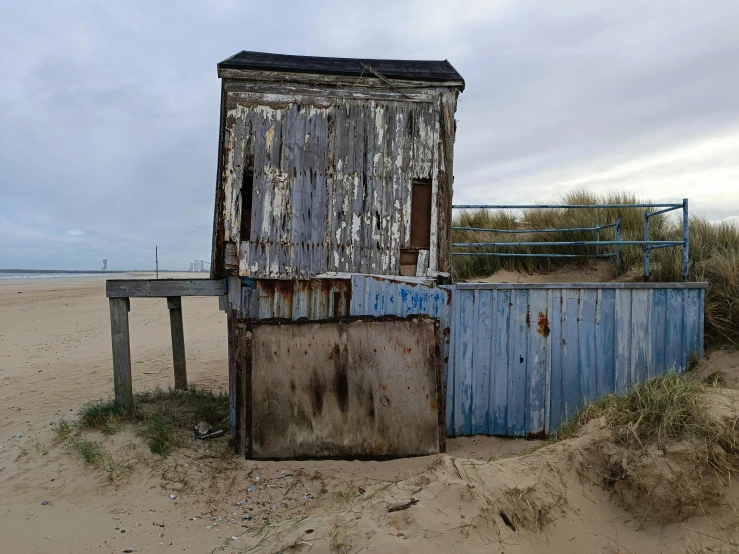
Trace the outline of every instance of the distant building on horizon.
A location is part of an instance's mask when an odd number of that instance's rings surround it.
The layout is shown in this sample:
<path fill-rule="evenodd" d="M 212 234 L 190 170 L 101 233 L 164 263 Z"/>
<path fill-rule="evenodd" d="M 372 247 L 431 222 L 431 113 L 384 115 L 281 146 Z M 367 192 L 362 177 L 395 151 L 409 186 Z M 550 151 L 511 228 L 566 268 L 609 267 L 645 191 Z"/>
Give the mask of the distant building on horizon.
<path fill-rule="evenodd" d="M 108 261 L 107 259 L 103 259 L 102 262 L 103 264 L 101 270 L 103 271 L 107 271 L 107 267 Z"/>
<path fill-rule="evenodd" d="M 196 260 L 190 263 L 189 272 L 201 272 L 208 271 L 207 264 L 204 260 Z"/>

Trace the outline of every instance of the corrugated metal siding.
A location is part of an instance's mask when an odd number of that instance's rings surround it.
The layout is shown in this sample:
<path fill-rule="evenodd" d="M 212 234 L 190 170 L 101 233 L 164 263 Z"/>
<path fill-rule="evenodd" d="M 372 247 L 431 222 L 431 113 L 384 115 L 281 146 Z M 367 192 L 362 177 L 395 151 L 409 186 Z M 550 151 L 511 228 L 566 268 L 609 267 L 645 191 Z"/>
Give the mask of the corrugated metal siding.
<path fill-rule="evenodd" d="M 398 275 L 400 250 L 409 246 L 411 180 L 422 178 L 435 179 L 435 152 L 439 131 L 437 103 L 430 101 L 386 101 L 351 98 L 311 99 L 312 105 L 301 105 L 295 95 L 229 92 L 224 142 L 225 154 L 223 171 L 225 240 L 238 243 L 241 235 L 241 188 L 244 172 L 253 166 L 254 184 L 250 240 L 239 246 L 239 274 L 259 278 L 307 279 L 329 271 Z M 431 269 L 436 268 L 436 200 L 433 196 Z"/>
<path fill-rule="evenodd" d="M 330 279 L 297 280 L 256 279 L 230 277 L 229 282 L 229 295 L 231 307 L 237 311 L 239 319 L 269 319 L 276 318 L 297 320 L 301 319 L 318 320 L 349 315 L 349 304 L 351 296 L 351 281 L 342 278 Z"/>
<path fill-rule="evenodd" d="M 517 436 L 539 436 L 555 430 L 585 402 L 616 392 L 672 368 L 683 371 L 691 358 L 703 357 L 703 318 L 704 290 L 700 288 L 624 288 L 543 286 L 528 288 L 504 288 L 499 285 L 465 287 L 461 285 L 453 288 L 451 324 L 452 334 L 447 390 L 447 435 L 491 434 Z"/>

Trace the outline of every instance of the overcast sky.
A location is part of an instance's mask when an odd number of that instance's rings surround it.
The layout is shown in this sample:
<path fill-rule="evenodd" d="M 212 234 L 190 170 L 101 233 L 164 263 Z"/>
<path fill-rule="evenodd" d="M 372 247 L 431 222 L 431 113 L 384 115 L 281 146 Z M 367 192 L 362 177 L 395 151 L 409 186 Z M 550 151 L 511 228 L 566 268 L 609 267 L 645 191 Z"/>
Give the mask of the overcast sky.
<path fill-rule="evenodd" d="M 220 85 L 215 64 L 242 49 L 292 54 L 375 58 L 448 59 L 465 78 L 467 89 L 460 97 L 455 162 L 455 203 L 515 203 L 551 200 L 577 186 L 597 191 L 628 190 L 656 200 L 691 199 L 691 208 L 713 220 L 739 215 L 739 8 L 738 0 L 664 1 L 449 1 L 283 2 L 221 0 L 165 2 L 62 1 L 0 2 L 0 268 L 98 268 L 103 257 L 115 269 L 152 267 L 157 243 L 163 268 L 186 268 L 194 235 L 196 258 L 209 259 L 216 169 Z"/>

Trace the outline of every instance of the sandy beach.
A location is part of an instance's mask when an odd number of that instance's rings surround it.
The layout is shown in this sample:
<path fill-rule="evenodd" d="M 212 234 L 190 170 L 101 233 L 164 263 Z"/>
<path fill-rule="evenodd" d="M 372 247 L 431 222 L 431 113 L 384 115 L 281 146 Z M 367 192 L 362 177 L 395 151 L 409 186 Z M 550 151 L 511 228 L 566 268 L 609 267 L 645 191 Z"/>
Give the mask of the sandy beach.
<path fill-rule="evenodd" d="M 164 459 L 153 456 L 128 432 L 100 438 L 126 472 L 87 467 L 54 436 L 51 424 L 62 417 L 73 418 L 82 404 L 112 395 L 112 378 L 108 304 L 104 292 L 104 276 L 1 281 L 0 288 L 0 552 L 21 553 L 138 552 L 450 552 L 597 552 L 686 552 L 689 545 L 723 544 L 737 532 L 737 518 L 731 510 L 712 511 L 710 516 L 694 516 L 683 523 L 657 526 L 622 509 L 599 486 L 574 470 L 572 460 L 580 460 L 589 447 L 584 443 L 555 445 L 519 459 L 504 456 L 531 446 L 532 442 L 485 437 L 450 439 L 445 455 L 390 461 L 253 462 L 229 456 L 223 449 L 228 442 L 199 442 Z M 226 322 L 215 298 L 183 298 L 183 306 L 189 383 L 215 388 L 227 388 Z M 134 388 L 169 387 L 173 382 L 167 307 L 164 299 L 132 299 L 130 318 Z M 508 528 L 488 503 L 504 496 L 514 485 L 518 491 L 536 491 L 532 501 L 548 514 L 545 526 L 535 531 Z M 386 505 L 413 497 L 420 503 L 398 514 L 387 514 Z M 737 372 L 735 356 L 718 356 L 728 370 Z M 733 484 L 727 494 L 736 498 L 739 489 Z"/>

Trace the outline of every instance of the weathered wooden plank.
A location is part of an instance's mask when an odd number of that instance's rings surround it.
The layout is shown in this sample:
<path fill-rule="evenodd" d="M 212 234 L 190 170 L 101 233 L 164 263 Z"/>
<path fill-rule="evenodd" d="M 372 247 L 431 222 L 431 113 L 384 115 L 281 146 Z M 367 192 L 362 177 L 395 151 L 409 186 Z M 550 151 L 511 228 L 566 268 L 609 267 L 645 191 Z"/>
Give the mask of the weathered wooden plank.
<path fill-rule="evenodd" d="M 614 392 L 615 384 L 615 355 L 614 351 L 615 299 L 615 290 L 608 289 L 596 291 L 595 340 L 595 363 L 597 394 L 598 398 Z"/>
<path fill-rule="evenodd" d="M 616 289 L 615 295 L 615 392 L 618 394 L 624 393 L 632 385 L 630 372 L 631 362 L 631 333 L 632 329 L 631 318 L 632 301 L 631 297 L 632 289 Z"/>
<path fill-rule="evenodd" d="M 359 90 L 355 89 L 316 87 L 303 84 L 291 84 L 251 83 L 240 81 L 226 80 L 225 85 L 230 100 L 250 104 L 258 103 L 268 105 L 273 104 L 282 105 L 289 104 L 330 105 L 338 99 L 345 100 L 373 100 L 413 102 L 432 102 L 436 92 L 427 88 L 405 89 L 402 93 L 390 90 L 368 89 Z"/>
<path fill-rule="evenodd" d="M 228 121 L 226 113 L 226 92 L 225 81 L 221 81 L 220 118 L 216 181 L 212 241 L 211 265 L 210 278 L 222 278 L 226 276 L 225 268 L 223 262 L 223 252 L 225 236 L 224 207 L 225 199 L 222 184 L 223 169 L 225 164 L 225 138 L 228 128 L 233 125 L 233 121 Z"/>
<path fill-rule="evenodd" d="M 454 362 L 455 372 L 455 405 L 454 419 L 455 435 L 469 435 L 471 431 L 471 411 L 473 400 L 473 354 L 475 301 L 474 292 L 464 292 L 454 299 L 458 300 L 457 305 L 453 307 L 458 315 L 455 319 L 457 325 L 456 334 L 455 358 Z"/>
<path fill-rule="evenodd" d="M 549 357 L 550 361 L 549 396 L 549 428 L 553 430 L 558 428 L 562 422 L 562 416 L 564 411 L 563 400 L 563 366 L 565 346 L 562 342 L 562 327 L 564 304 L 563 291 L 554 289 L 550 292 L 549 307 L 549 317 L 551 351 Z M 504 291 L 498 291 L 499 295 Z"/>
<path fill-rule="evenodd" d="M 218 68 L 218 76 L 223 79 L 236 80 L 299 83 L 305 83 L 313 85 L 350 85 L 354 88 L 361 87 L 370 90 L 387 90 L 389 85 L 394 90 L 403 90 L 407 88 L 429 88 L 429 82 L 406 79 L 395 79 L 391 78 L 383 80 L 370 75 L 361 77 L 340 75 L 300 73 L 291 73 L 271 71 L 223 68 Z M 441 81 L 432 83 L 434 87 L 455 87 L 461 90 L 464 86 L 464 82 L 459 80 Z"/>
<path fill-rule="evenodd" d="M 590 402 L 596 399 L 597 385 L 595 329 L 596 311 L 596 290 L 581 290 L 578 323 L 578 335 L 580 386 L 581 402 Z"/>
<path fill-rule="evenodd" d="M 665 359 L 667 369 L 679 370 L 684 369 L 685 365 L 684 358 L 684 320 L 683 313 L 684 307 L 682 290 L 667 290 L 667 317 Z"/>
<path fill-rule="evenodd" d="M 686 340 L 686 358 L 687 362 L 686 369 L 689 367 L 689 364 L 702 357 L 702 344 L 700 344 L 701 333 L 700 332 L 702 307 L 700 300 L 701 291 L 695 290 L 686 290 L 684 293 L 684 311 Z"/>
<path fill-rule="evenodd" d="M 187 389 L 187 376 L 184 333 L 181 296 L 169 296 L 167 300 L 170 318 L 171 337 L 172 343 L 174 376 L 175 388 L 185 390 Z"/>
<path fill-rule="evenodd" d="M 439 102 L 432 104 L 432 136 L 430 146 L 430 150 L 432 154 L 431 167 L 431 210 L 430 233 L 429 262 L 429 269 L 432 271 L 439 271 L 438 258 L 438 226 L 439 216 L 438 211 L 439 193 L 442 183 L 445 179 L 445 160 L 442 145 L 440 140 L 441 130 L 441 125 L 439 113 L 440 109 Z"/>
<path fill-rule="evenodd" d="M 363 229 L 365 209 L 366 183 L 365 167 L 366 163 L 365 153 L 366 139 L 365 129 L 366 105 L 358 105 L 353 103 L 350 109 L 350 116 L 354 126 L 353 131 L 354 135 L 353 142 L 354 146 L 352 176 L 353 181 L 352 198 L 350 253 L 351 262 L 349 266 L 353 272 L 361 272 L 363 268 L 364 244 L 364 234 Z"/>
<path fill-rule="evenodd" d="M 451 91 L 440 94 L 438 119 L 440 123 L 439 144 L 440 156 L 443 156 L 443 163 L 439 163 L 439 169 L 436 211 L 437 215 L 436 223 L 433 228 L 437 230 L 437 236 L 438 246 L 436 255 L 438 271 L 449 272 L 451 265 L 451 241 L 453 182 L 453 169 L 454 147 L 456 131 L 455 115 L 458 91 Z"/>
<path fill-rule="evenodd" d="M 526 425 L 526 409 L 528 402 L 527 374 L 528 362 L 528 327 L 526 322 L 529 305 L 529 291 L 514 291 L 511 296 L 511 331 L 510 354 L 508 361 L 508 434 L 512 436 L 526 436 L 527 432 Z"/>
<path fill-rule="evenodd" d="M 631 361 L 631 373 L 632 383 L 641 382 L 646 380 L 649 372 L 648 365 L 651 358 L 650 349 L 651 337 L 649 336 L 650 324 L 651 291 L 644 289 L 632 290 L 632 330 L 631 334 L 632 340 L 631 346 L 632 350 Z"/>
<path fill-rule="evenodd" d="M 541 436 L 545 430 L 545 414 L 547 402 L 546 397 L 546 376 L 548 364 L 549 329 L 548 318 L 548 293 L 544 290 L 537 290 L 529 292 L 529 320 L 527 325 L 528 329 L 529 349 L 527 364 L 529 372 L 527 381 L 529 390 L 527 431 L 531 436 Z"/>
<path fill-rule="evenodd" d="M 110 313 L 114 382 L 115 403 L 129 412 L 133 410 L 133 393 L 132 382 L 128 311 L 129 311 L 129 299 L 124 297 L 111 297 L 109 301 L 110 307 Z"/>
<path fill-rule="evenodd" d="M 490 417 L 490 411 L 491 359 L 493 340 L 493 291 L 475 291 L 476 296 L 475 309 L 475 314 L 473 322 L 473 349 L 474 353 L 472 361 L 472 395 L 473 403 L 471 413 L 471 430 L 473 434 L 491 434 L 489 425 Z"/>
<path fill-rule="evenodd" d="M 565 421 L 574 415 L 580 407 L 582 400 L 580 377 L 580 369 L 578 321 L 580 298 L 579 291 L 578 290 L 563 291 L 563 298 L 561 326 L 562 372 L 562 421 Z"/>
<path fill-rule="evenodd" d="M 509 363 L 511 328 L 511 292 L 493 290 L 493 336 L 491 368 L 491 396 L 488 401 L 491 407 L 491 425 L 492 433 L 498 435 L 506 435 L 508 427 L 508 403 Z M 452 319 L 453 323 L 456 324 L 456 320 Z"/>
<path fill-rule="evenodd" d="M 112 279 L 106 281 L 106 296 L 110 298 L 153 297 L 186 296 L 221 296 L 226 290 L 225 280 L 220 279 Z"/>
<path fill-rule="evenodd" d="M 650 335 L 651 333 L 651 355 L 652 361 L 650 368 L 649 377 L 653 377 L 666 369 L 665 356 L 666 341 L 667 311 L 667 290 L 661 290 L 657 289 L 652 291 L 651 306 Z"/>
<path fill-rule="evenodd" d="M 393 232 L 394 188 L 395 184 L 394 179 L 394 148 L 397 148 L 396 139 L 397 128 L 395 122 L 397 115 L 397 103 L 387 103 L 385 107 L 382 123 L 384 127 L 384 143 L 381 151 L 382 166 L 380 182 L 382 192 L 381 199 L 381 227 L 380 231 L 381 255 L 381 266 L 383 274 L 399 274 L 399 256 L 393 260 L 392 253 L 394 241 Z"/>

